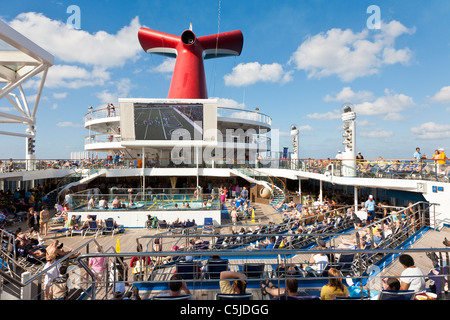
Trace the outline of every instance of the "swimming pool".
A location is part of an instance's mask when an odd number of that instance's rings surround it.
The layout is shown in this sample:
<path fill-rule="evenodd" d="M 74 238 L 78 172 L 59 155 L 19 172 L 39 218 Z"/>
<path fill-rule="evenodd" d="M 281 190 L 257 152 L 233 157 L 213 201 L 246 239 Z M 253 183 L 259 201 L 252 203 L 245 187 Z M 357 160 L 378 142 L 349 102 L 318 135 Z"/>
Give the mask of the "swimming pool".
<path fill-rule="evenodd" d="M 159 200 L 153 201 L 142 201 L 134 202 L 130 205 L 129 201 L 121 201 L 121 208 L 113 208 L 112 200 L 107 203 L 108 207 L 107 209 L 99 208 L 89 209 L 86 202 L 77 204 L 73 202 L 73 206 L 70 211 L 107 211 L 111 210 L 115 211 L 142 210 L 150 211 L 163 210 L 207 210 L 215 208 L 220 208 L 220 204 L 218 201 L 211 203 L 207 203 L 206 205 L 200 201 L 181 201 Z"/>

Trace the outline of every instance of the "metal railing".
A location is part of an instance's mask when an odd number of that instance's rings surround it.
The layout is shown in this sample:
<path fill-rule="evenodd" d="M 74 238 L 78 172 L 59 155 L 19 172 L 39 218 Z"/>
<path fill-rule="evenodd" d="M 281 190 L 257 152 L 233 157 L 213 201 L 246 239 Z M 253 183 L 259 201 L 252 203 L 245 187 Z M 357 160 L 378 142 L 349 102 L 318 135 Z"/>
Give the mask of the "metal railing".
<path fill-rule="evenodd" d="M 277 159 L 266 158 L 250 160 L 238 159 L 218 159 L 212 158 L 197 165 L 192 159 L 188 159 L 180 164 L 175 165 L 170 159 L 146 160 L 145 167 L 171 168 L 175 167 L 182 168 L 193 168 L 197 167 L 204 168 L 240 168 L 244 166 L 255 169 L 285 169 L 311 173 L 324 174 L 339 177 L 343 176 L 343 162 L 339 160 L 321 159 Z M 446 182 L 450 181 L 450 161 L 446 160 L 444 164 L 439 164 L 437 160 L 422 160 L 418 161 L 407 159 L 400 160 L 396 159 L 384 159 L 382 160 L 371 160 L 357 161 L 356 176 L 365 178 L 407 179 L 441 181 Z M 34 170 L 63 169 L 119 168 L 123 169 L 132 168 L 142 168 L 142 159 L 125 159 L 116 163 L 111 159 L 41 159 L 32 160 L 18 159 L 0 159 L 0 172 L 4 173 Z M 109 139 L 111 135 L 107 134 L 97 136 L 102 137 L 98 142 L 103 142 Z"/>
<path fill-rule="evenodd" d="M 151 211 L 159 210 L 221 210 L 221 205 L 218 196 L 218 188 L 214 189 L 216 197 L 208 193 L 204 193 L 201 188 L 196 189 L 188 188 L 136 188 L 132 189 L 122 188 L 113 188 L 109 194 L 102 194 L 91 189 L 76 193 L 70 194 L 70 198 L 69 203 L 71 212 L 84 211 L 97 211 L 124 209 L 131 210 L 131 209 Z"/>
<path fill-rule="evenodd" d="M 22 291 L 32 283 L 37 283 L 38 293 L 25 295 L 31 299 L 42 299 L 44 292 L 40 284 L 45 273 L 56 265 L 71 262 L 75 271 L 68 279 L 76 280 L 77 296 L 81 299 L 113 299 L 112 289 L 116 283 L 128 283 L 129 287 L 138 286 L 148 298 L 167 291 L 161 284 L 167 285 L 179 262 L 190 256 L 199 264 L 199 273 L 192 279 L 185 279 L 193 294 L 201 298 L 204 292 L 218 291 L 217 280 L 209 277 L 206 267 L 209 258 L 214 255 L 227 260 L 228 270 L 243 272 L 245 265 L 258 263 L 263 266 L 260 275 L 256 278 L 252 278 L 252 285 L 247 289 L 256 294 L 260 292 L 259 281 L 269 280 L 281 287 L 287 277 L 296 277 L 301 291 L 319 294 L 320 287 L 328 281 L 329 277 L 323 273 L 316 276 L 303 273 L 293 274 L 286 270 L 286 266 L 296 266 L 299 270 L 306 271 L 311 255 L 321 253 L 335 256 L 353 255 L 352 263 L 344 268 L 344 264 L 337 258 L 329 265 L 341 271 L 343 280 L 347 281 L 353 289 L 358 288 L 363 300 L 374 291 L 380 290 L 381 279 L 387 275 L 384 271 L 401 254 L 409 254 L 413 257 L 422 252 L 435 252 L 440 258 L 447 256 L 450 248 L 411 248 L 411 244 L 425 233 L 432 214 L 431 205 L 427 203 L 418 203 L 400 210 L 361 228 L 352 230 L 348 226 L 339 232 L 311 232 L 307 234 L 311 241 L 300 246 L 285 245 L 269 249 L 268 242 L 272 237 L 290 238 L 298 236 L 293 230 L 304 224 L 290 221 L 282 224 L 256 225 L 252 226 L 264 227 L 265 232 L 257 234 L 226 233 L 226 228 L 252 227 L 244 224 L 237 226 L 232 224 L 209 229 L 206 225 L 187 228 L 182 234 L 170 231 L 148 236 L 136 237 L 136 245 L 143 249 L 138 252 L 116 252 L 112 247 L 100 253 L 90 253 L 89 246 L 99 244 L 95 237 L 71 252 L 86 251 L 74 259 L 68 255 L 46 268 L 22 281 L 2 271 L 0 275 L 8 281 L 12 278 L 15 285 L 20 287 Z M 389 218 L 392 222 L 389 228 L 382 228 L 382 235 L 386 243 L 382 246 L 374 247 L 373 229 L 387 224 Z M 89 268 L 89 259 L 104 258 L 104 271 L 100 277 Z M 152 261 L 150 265 L 142 268 L 136 274 L 128 265 L 132 258 Z M 394 214 L 399 219 L 400 227 L 398 237 L 389 237 L 385 232 L 394 225 Z M 343 248 L 336 245 L 342 236 L 355 238 L 355 246 Z M 440 263 L 441 270 L 435 277 L 450 280 L 441 258 Z M 373 243 L 370 247 L 358 242 L 364 229 L 368 229 L 366 241 Z M 235 240 L 233 244 L 225 246 L 217 241 L 222 237 Z M 315 247 L 318 239 L 326 240 L 327 244 L 325 250 Z M 321 222 L 319 218 L 309 222 L 312 227 Z M 154 293 L 145 293 L 146 288 Z M 443 286 L 438 293 L 443 294 Z M 160 243 L 155 246 L 156 238 Z M 424 277 L 431 276 L 425 273 Z M 248 237 L 249 241 L 243 241 Z"/>

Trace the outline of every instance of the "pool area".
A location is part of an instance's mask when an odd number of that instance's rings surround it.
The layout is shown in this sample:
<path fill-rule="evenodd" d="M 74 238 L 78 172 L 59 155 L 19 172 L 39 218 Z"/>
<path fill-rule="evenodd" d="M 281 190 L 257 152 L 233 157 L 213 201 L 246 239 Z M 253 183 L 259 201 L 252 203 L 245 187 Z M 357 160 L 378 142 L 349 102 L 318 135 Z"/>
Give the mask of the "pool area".
<path fill-rule="evenodd" d="M 71 210 L 74 211 L 107 211 L 111 210 L 116 211 L 141 210 L 194 210 L 203 209 L 208 210 L 220 206 L 220 202 L 211 202 L 203 203 L 202 201 L 168 200 L 157 200 L 153 201 L 142 201 L 134 202 L 122 201 L 120 208 L 113 208 L 113 200 L 106 203 L 107 208 L 100 208 L 96 207 L 92 208 L 84 201 L 84 203 L 73 203 Z"/>

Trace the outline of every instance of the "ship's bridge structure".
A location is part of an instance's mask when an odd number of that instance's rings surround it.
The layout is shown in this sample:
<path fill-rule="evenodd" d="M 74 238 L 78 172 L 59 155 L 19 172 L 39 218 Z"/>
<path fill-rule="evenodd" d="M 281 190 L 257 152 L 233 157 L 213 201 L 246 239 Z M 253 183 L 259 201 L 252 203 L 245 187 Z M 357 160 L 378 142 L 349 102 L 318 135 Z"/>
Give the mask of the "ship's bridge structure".
<path fill-rule="evenodd" d="M 119 99 L 119 105 L 92 109 L 85 115 L 85 128 L 90 132 L 85 141 L 85 151 L 96 152 L 108 152 L 111 158 L 119 154 L 126 159 L 139 158 L 145 163 L 149 160 L 164 165 L 174 162 L 174 148 L 184 148 L 183 161 L 187 164 L 200 163 L 204 160 L 209 161 L 213 158 L 231 158 L 254 159 L 259 150 L 270 153 L 271 147 L 270 131 L 272 118 L 257 109 L 253 110 L 232 108 L 221 105 L 218 99 L 208 99 L 203 60 L 223 57 L 240 56 L 243 45 L 243 34 L 239 30 L 197 37 L 191 28 L 182 32 L 180 36 L 170 34 L 141 27 L 138 33 L 138 39 L 144 51 L 150 54 L 162 55 L 176 59 L 170 87 L 166 98 L 135 98 Z M 204 157 L 206 148 L 212 148 L 208 156 Z"/>

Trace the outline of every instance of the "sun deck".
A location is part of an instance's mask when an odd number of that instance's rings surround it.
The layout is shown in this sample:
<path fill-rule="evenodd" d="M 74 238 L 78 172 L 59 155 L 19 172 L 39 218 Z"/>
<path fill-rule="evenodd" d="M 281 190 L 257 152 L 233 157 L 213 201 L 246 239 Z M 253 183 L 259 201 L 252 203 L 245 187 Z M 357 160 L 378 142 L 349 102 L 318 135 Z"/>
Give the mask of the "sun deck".
<path fill-rule="evenodd" d="M 327 240 L 327 247 L 325 253 L 342 254 L 351 253 L 353 250 L 338 248 L 341 241 L 340 235 L 336 233 L 324 234 L 311 234 L 313 241 L 308 245 L 296 248 L 285 247 L 277 250 L 263 250 L 255 248 L 255 240 L 245 246 L 240 244 L 219 250 L 209 249 L 205 250 L 176 252 L 170 251 L 174 245 L 182 246 L 190 240 L 200 238 L 214 245 L 217 237 L 221 235 L 230 235 L 234 226 L 230 224 L 222 227 L 219 234 L 204 232 L 200 227 L 197 233 L 189 232 L 164 231 L 157 229 L 128 229 L 123 233 L 112 235 L 103 235 L 83 237 L 78 235 L 70 236 L 63 234 L 56 239 L 64 243 L 64 248 L 80 249 L 81 254 L 76 265 L 81 266 L 89 257 L 98 256 L 95 252 L 96 245 L 100 244 L 109 262 L 124 256 L 124 264 L 128 269 L 126 281 L 128 291 L 133 287 L 139 288 L 141 299 L 151 299 L 155 296 L 167 293 L 171 275 L 176 271 L 176 263 L 161 264 L 142 279 L 134 279 L 129 263 L 133 256 L 148 256 L 153 258 L 173 256 L 193 256 L 194 260 L 205 263 L 213 254 L 229 261 L 229 269 L 241 272 L 246 264 L 264 266 L 263 276 L 249 280 L 247 291 L 253 294 L 252 300 L 265 300 L 270 299 L 268 295 L 262 295 L 260 281 L 268 279 L 280 287 L 284 287 L 284 278 L 276 272 L 277 266 L 284 264 L 293 264 L 298 265 L 307 264 L 311 255 L 317 253 L 315 246 L 315 239 L 322 238 Z M 400 275 L 403 269 L 394 256 L 404 252 L 412 254 L 416 264 L 426 275 L 433 267 L 432 263 L 425 253 L 429 251 L 442 251 L 444 255 L 450 251 L 441 244 L 445 237 L 450 238 L 450 230 L 447 226 L 438 231 L 425 227 L 418 230 L 402 239 L 401 246 L 376 250 L 361 251 L 361 253 L 377 253 L 388 257 L 377 274 L 363 276 L 352 273 L 344 275 L 344 282 L 348 285 L 352 283 L 362 283 L 365 289 L 371 291 L 379 291 L 382 276 Z M 216 300 L 216 294 L 220 292 L 218 280 L 201 277 L 186 280 L 187 285 L 197 300 Z M 94 282 L 86 281 L 82 286 L 86 291 L 81 295 L 86 299 L 102 300 L 113 298 L 108 283 L 112 282 L 106 278 L 101 281 L 96 281 L 95 295 L 89 290 Z M 322 286 L 327 283 L 328 278 L 299 278 L 299 290 L 306 295 L 318 296 Z M 266 215 L 258 215 L 257 220 L 260 225 L 276 225 L 283 221 L 283 216 L 269 207 L 260 205 L 260 212 L 266 212 Z M 152 250 L 153 241 L 158 238 L 162 240 L 162 252 L 156 252 Z M 237 228 L 256 225 L 249 220 L 238 223 Z M 45 245 L 52 243 L 55 239 L 53 234 L 44 238 Z M 343 229 L 343 234 L 348 235 L 355 234 L 355 230 Z M 143 253 L 137 253 L 136 249 L 138 243 L 143 245 Z M 269 238 L 272 234 L 261 234 L 260 240 Z M 286 230 L 284 236 L 294 235 Z M 32 296 L 37 297 L 36 286 Z M 35 279 L 39 284 L 40 278 Z M 80 268 L 84 275 L 84 270 Z"/>

